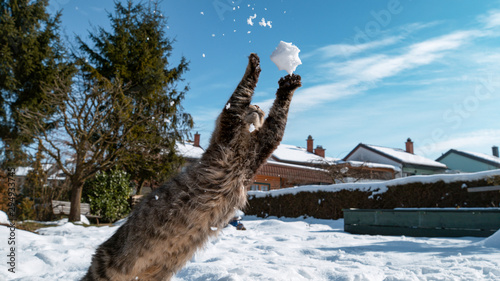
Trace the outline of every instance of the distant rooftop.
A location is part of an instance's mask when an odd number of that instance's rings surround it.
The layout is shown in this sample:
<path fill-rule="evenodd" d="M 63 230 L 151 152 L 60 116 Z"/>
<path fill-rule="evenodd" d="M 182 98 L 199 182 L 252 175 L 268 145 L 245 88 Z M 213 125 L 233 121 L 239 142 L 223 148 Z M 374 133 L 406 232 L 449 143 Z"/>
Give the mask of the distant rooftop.
<path fill-rule="evenodd" d="M 479 160 L 484 162 L 488 162 L 494 165 L 495 166 L 500 166 L 500 158 L 495 156 L 482 153 L 466 151 L 462 150 L 452 149 L 450 151 L 444 154 L 440 157 L 437 159 L 439 160 L 450 152 L 454 151 L 460 154 L 464 154 L 470 156 L 471 158 L 475 158 Z"/>
<path fill-rule="evenodd" d="M 385 147 L 373 145 L 368 145 L 364 144 L 368 147 L 379 152 L 399 161 L 403 163 L 439 167 L 444 169 L 448 167 L 445 164 L 417 155 L 409 153 L 402 149 Z"/>
<path fill-rule="evenodd" d="M 275 158 L 280 161 L 298 163 L 325 163 L 325 161 L 329 162 L 333 162 L 339 160 L 339 159 L 332 158 L 328 157 L 324 158 L 313 153 L 308 152 L 305 148 L 300 147 L 292 145 L 280 144 L 277 148 L 272 155 Z"/>
<path fill-rule="evenodd" d="M 183 143 L 176 143 L 176 149 L 179 154 L 186 158 L 190 158 L 197 159 L 201 158 L 204 152 L 203 148 L 196 146 L 195 147 L 193 142 L 185 142 Z"/>

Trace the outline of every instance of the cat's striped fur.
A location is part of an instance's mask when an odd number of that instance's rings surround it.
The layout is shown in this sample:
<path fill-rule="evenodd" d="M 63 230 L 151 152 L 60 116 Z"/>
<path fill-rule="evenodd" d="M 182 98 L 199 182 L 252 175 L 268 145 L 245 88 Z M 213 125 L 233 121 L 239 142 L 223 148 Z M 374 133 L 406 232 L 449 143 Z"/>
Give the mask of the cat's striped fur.
<path fill-rule="evenodd" d="M 216 127 L 208 147 L 200 161 L 145 197 L 115 234 L 97 248 L 88 272 L 81 280 L 169 280 L 177 271 L 181 269 L 199 248 L 203 246 L 209 237 L 217 234 L 227 223 L 237 209 L 245 207 L 246 201 L 246 188 L 260 166 L 264 163 L 281 141 L 285 128 L 290 103 L 295 89 L 301 86 L 300 75 L 289 75 L 280 79 L 275 101 L 267 118 L 263 121 L 264 113 L 258 107 L 250 105 L 260 72 L 259 57 L 251 53 L 245 74 L 217 120 Z M 252 123 L 255 128 L 252 132 L 249 128 Z"/>

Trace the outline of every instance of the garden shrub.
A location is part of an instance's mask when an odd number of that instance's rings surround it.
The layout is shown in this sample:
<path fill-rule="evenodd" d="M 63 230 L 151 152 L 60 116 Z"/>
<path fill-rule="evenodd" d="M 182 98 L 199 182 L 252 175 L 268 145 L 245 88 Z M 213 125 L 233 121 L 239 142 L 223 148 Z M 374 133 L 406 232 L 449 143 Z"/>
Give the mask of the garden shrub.
<path fill-rule="evenodd" d="M 130 211 L 128 200 L 133 189 L 130 179 L 130 176 L 125 171 L 117 170 L 112 170 L 108 172 L 98 172 L 94 178 L 85 182 L 82 197 L 83 202 L 86 202 L 90 204 L 91 212 L 92 214 L 101 216 L 101 221 L 106 222 L 113 222 L 127 216 Z"/>

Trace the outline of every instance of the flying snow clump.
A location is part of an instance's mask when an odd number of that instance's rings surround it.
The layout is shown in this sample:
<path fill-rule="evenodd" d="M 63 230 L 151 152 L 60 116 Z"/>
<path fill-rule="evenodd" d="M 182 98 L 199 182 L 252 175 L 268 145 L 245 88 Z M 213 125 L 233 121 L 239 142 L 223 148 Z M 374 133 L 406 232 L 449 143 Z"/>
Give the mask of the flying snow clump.
<path fill-rule="evenodd" d="M 285 41 L 280 41 L 279 45 L 276 48 L 271 55 L 271 60 L 275 63 L 279 70 L 285 70 L 288 74 L 292 74 L 295 70 L 298 65 L 302 64 L 302 63 L 298 55 L 300 51 L 300 49 L 291 43 L 283 42 Z"/>
<path fill-rule="evenodd" d="M 266 21 L 265 18 L 261 18 L 261 22 L 260 20 L 259 25 L 264 27 L 269 26 L 269 28 L 272 28 L 272 21 Z"/>
<path fill-rule="evenodd" d="M 253 18 L 254 20 L 257 16 L 255 13 L 254 15 L 249 17 L 247 20 L 247 24 L 253 26 L 254 22 L 253 24 Z"/>

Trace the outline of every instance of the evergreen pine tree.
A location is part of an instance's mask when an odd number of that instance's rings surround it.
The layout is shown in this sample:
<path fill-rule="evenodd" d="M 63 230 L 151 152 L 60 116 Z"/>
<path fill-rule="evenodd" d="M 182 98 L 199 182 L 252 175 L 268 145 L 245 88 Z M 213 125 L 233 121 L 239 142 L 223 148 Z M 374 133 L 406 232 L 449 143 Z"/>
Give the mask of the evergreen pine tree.
<path fill-rule="evenodd" d="M 55 110 L 49 106 L 42 106 L 41 102 L 46 96 L 42 87 L 50 87 L 58 73 L 62 78 L 66 74 L 66 82 L 70 83 L 71 68 L 65 61 L 64 49 L 60 42 L 58 31 L 60 20 L 60 12 L 52 17 L 46 12 L 49 0 L 0 0 L 0 126 L 0 139 L 3 143 L 1 147 L 1 164 L 5 167 L 26 164 L 28 155 L 23 151 L 23 147 L 32 143 L 33 139 L 23 134 L 20 129 L 21 118 L 18 113 L 27 109 L 47 113 L 48 117 Z M 50 123 L 46 127 L 50 129 Z"/>
<path fill-rule="evenodd" d="M 184 139 L 193 125 L 192 117 L 183 111 L 181 103 L 189 87 L 178 90 L 177 83 L 182 80 L 182 74 L 188 70 L 188 64 L 184 56 L 178 65 L 172 67 L 170 61 L 173 41 L 166 36 L 166 19 L 158 9 L 157 3 L 147 6 L 140 4 L 134 5 L 131 1 L 125 6 L 118 2 L 115 6 L 115 15 L 109 15 L 113 27 L 110 32 L 99 27 L 95 33 L 89 33 L 93 46 L 86 43 L 79 37 L 78 41 L 85 57 L 80 58 L 80 63 L 83 64 L 91 77 L 104 77 L 112 81 L 119 79 L 127 85 L 125 94 L 133 99 L 136 105 L 146 109 L 144 113 L 150 114 L 152 118 L 142 126 L 134 130 L 128 137 L 128 142 L 138 144 L 128 148 L 128 153 L 116 161 L 138 182 L 138 192 L 146 180 L 164 180 L 177 170 L 183 159 L 176 154 L 175 143 Z M 135 119 L 133 114 L 130 118 Z"/>
<path fill-rule="evenodd" d="M 24 197 L 33 202 L 34 206 L 39 206 L 35 212 L 37 217 L 29 219 L 44 220 L 47 216 L 46 211 L 47 211 L 45 207 L 50 204 L 50 192 L 47 183 L 47 172 L 44 168 L 42 162 L 43 158 L 43 147 L 39 144 L 38 150 L 35 156 L 35 160 L 32 165 L 33 169 L 29 171 L 23 184 L 22 192 Z"/>

